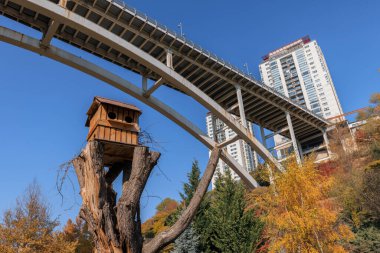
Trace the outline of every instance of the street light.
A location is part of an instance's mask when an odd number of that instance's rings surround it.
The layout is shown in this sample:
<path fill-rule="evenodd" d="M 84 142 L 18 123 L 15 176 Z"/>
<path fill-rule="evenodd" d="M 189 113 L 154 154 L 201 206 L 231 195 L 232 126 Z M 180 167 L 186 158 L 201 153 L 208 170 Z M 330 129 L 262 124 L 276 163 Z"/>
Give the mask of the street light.
<path fill-rule="evenodd" d="M 249 77 L 250 76 L 253 74 L 249 71 L 248 63 L 244 63 L 243 65 L 246 69 L 246 71 Z"/>
<path fill-rule="evenodd" d="M 185 34 L 183 32 L 183 25 L 181 21 L 177 26 L 180 30 L 180 33 L 181 37 L 185 37 Z"/>

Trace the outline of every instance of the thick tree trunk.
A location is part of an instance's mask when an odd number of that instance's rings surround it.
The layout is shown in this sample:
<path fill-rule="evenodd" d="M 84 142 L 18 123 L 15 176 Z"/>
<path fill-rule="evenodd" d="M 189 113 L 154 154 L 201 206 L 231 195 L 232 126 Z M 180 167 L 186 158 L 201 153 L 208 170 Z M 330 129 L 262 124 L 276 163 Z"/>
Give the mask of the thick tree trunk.
<path fill-rule="evenodd" d="M 103 146 L 101 142 L 93 141 L 87 144 L 85 148 L 78 157 L 73 160 L 73 164 L 76 172 L 81 190 L 81 194 L 83 201 L 80 212 L 80 216 L 87 222 L 90 230 L 94 236 L 97 251 L 103 253 L 117 253 L 121 252 L 140 253 L 142 249 L 141 223 L 139 216 L 139 210 L 140 198 L 148 178 L 153 168 L 156 164 L 160 156 L 158 152 L 149 152 L 148 148 L 144 147 L 137 147 L 135 148 L 132 166 L 125 164 L 123 169 L 121 164 L 112 169 L 106 174 L 103 165 Z M 122 170 L 124 171 L 122 196 L 117 204 L 116 202 L 116 194 L 112 187 L 112 182 Z"/>
<path fill-rule="evenodd" d="M 81 195 L 83 200 L 80 215 L 88 224 L 89 229 L 94 237 L 96 248 L 99 253 L 152 253 L 156 252 L 172 242 L 189 226 L 207 190 L 208 186 L 215 171 L 221 150 L 217 147 L 213 149 L 206 169 L 190 203 L 177 222 L 168 230 L 161 233 L 143 247 L 143 238 L 141 232 L 140 207 L 140 199 L 147 181 L 160 156 L 158 152 L 150 152 L 148 148 L 144 147 L 136 147 L 134 151 L 133 159 L 132 163 L 122 164 L 117 164 L 107 172 L 104 170 L 103 161 L 104 148 L 101 142 L 91 141 L 86 146 L 79 156 L 72 161 L 77 175 L 81 191 Z M 116 204 L 116 193 L 112 188 L 112 182 L 123 170 L 123 178 L 122 195 Z"/>

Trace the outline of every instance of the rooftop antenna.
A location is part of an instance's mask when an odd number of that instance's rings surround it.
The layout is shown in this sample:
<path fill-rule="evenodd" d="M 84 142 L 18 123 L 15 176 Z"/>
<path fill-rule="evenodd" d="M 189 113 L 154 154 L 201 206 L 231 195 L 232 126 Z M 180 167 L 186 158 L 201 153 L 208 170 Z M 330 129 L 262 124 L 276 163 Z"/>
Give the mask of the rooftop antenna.
<path fill-rule="evenodd" d="M 180 33 L 181 37 L 185 37 L 185 34 L 183 32 L 183 25 L 181 21 L 177 26 L 180 30 Z"/>
<path fill-rule="evenodd" d="M 248 63 L 244 63 L 243 65 L 246 69 L 247 74 L 250 76 L 253 74 L 249 71 Z"/>

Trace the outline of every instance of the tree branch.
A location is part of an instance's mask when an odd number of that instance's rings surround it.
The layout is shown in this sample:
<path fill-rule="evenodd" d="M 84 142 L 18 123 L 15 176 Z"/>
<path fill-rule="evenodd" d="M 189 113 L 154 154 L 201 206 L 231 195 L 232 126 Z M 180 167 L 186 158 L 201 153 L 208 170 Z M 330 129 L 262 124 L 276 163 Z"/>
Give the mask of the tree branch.
<path fill-rule="evenodd" d="M 123 250 L 127 252 L 141 252 L 141 247 L 143 240 L 141 233 L 141 223 L 139 215 L 140 199 L 150 174 L 157 162 L 161 154 L 157 152 L 149 152 L 148 147 L 136 147 L 134 151 L 132 166 L 131 171 L 124 171 L 122 194 L 117 205 L 117 210 L 118 230 L 120 234 L 120 240 L 124 245 L 122 245 Z"/>
<path fill-rule="evenodd" d="M 216 168 L 220 154 L 221 150 L 215 146 L 211 154 L 210 158 L 205 171 L 199 184 L 194 194 L 194 195 L 185 211 L 182 214 L 176 223 L 168 230 L 161 233 L 148 243 L 143 246 L 143 253 L 154 253 L 161 249 L 173 241 L 189 226 L 195 215 L 206 192 Z"/>

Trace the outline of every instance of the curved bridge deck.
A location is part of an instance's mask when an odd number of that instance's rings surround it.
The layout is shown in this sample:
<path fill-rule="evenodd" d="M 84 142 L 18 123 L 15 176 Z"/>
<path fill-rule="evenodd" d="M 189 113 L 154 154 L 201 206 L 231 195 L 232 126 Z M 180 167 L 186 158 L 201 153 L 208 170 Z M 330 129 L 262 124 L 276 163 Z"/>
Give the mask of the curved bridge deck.
<path fill-rule="evenodd" d="M 4 41 L 51 58 L 73 67 L 109 83 L 144 102 L 168 117 L 210 148 L 218 144 L 174 110 L 150 95 L 162 84 L 180 91 L 192 97 L 223 121 L 256 151 L 263 159 L 271 161 L 281 170 L 282 166 L 245 126 L 235 119 L 232 114 L 242 117 L 274 132 L 278 132 L 287 137 L 292 138 L 294 147 L 297 147 L 296 140 L 302 141 L 323 142 L 321 135 L 328 125 L 327 121 L 293 102 L 289 99 L 207 51 L 173 32 L 153 20 L 120 2 L 108 0 L 0 0 L 0 14 L 34 28 L 42 33 L 42 37 L 39 41 L 6 28 L 0 28 L 0 39 Z M 63 50 L 50 45 L 52 38 L 56 38 L 150 79 L 157 81 L 152 88 L 147 89 L 146 80 L 141 89 L 97 66 Z M 257 183 L 249 175 L 233 158 L 224 152 L 221 157 L 250 187 L 256 187 Z"/>
<path fill-rule="evenodd" d="M 246 116 L 248 120 L 275 132 L 287 127 L 287 122 L 283 110 L 288 110 L 293 117 L 293 126 L 295 134 L 300 140 L 319 133 L 320 129 L 327 126 L 327 121 L 304 108 L 296 104 L 286 97 L 260 82 L 245 74 L 235 67 L 166 28 L 153 20 L 120 2 L 105 0 L 68 0 L 66 6 L 70 10 L 119 36 L 164 63 L 166 62 L 166 53 L 169 48 L 173 53 L 173 64 L 174 70 L 199 88 L 225 109 L 229 109 L 234 114 L 239 115 L 235 85 L 241 85 Z M 52 36 L 89 52 L 123 67 L 146 76 L 151 79 L 156 80 L 160 78 L 155 72 L 114 48 L 75 27 L 69 25 L 59 24 Z M 12 1 L 0 0 L 0 11 L 12 18 L 45 33 L 49 30 L 51 18 L 20 5 L 16 4 Z M 56 0 L 51 0 L 55 5 L 60 2 Z"/>

